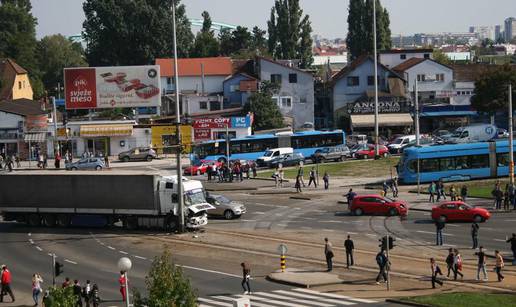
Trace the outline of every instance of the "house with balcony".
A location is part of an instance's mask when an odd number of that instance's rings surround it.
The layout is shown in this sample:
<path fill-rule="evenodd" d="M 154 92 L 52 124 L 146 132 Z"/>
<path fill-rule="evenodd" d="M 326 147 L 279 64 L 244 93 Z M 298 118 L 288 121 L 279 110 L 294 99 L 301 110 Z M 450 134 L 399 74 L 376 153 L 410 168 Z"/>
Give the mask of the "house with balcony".
<path fill-rule="evenodd" d="M 27 71 L 19 65 L 13 60 L 9 58 L 0 58 L 0 101 L 4 100 L 27 99 L 33 99 L 33 92 Z"/>

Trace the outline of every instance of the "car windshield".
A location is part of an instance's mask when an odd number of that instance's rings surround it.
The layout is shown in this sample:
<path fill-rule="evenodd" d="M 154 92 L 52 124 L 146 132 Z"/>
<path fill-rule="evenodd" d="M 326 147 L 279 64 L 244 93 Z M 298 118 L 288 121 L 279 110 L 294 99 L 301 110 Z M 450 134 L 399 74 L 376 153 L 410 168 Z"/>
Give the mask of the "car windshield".
<path fill-rule="evenodd" d="M 221 203 L 230 203 L 231 201 L 227 198 L 224 196 L 221 195 L 213 197 L 216 198 L 214 199 Z"/>
<path fill-rule="evenodd" d="M 265 157 L 269 157 L 273 155 L 274 152 L 269 150 L 267 150 L 264 154 Z"/>
<path fill-rule="evenodd" d="M 402 138 L 397 138 L 391 143 L 394 144 L 401 144 L 403 140 Z"/>
<path fill-rule="evenodd" d="M 328 153 L 329 152 L 329 148 L 324 148 L 320 150 L 319 151 L 319 152 L 324 153 Z"/>
<path fill-rule="evenodd" d="M 390 202 L 390 203 L 394 202 L 394 200 L 387 197 L 383 197 L 383 198 L 386 202 Z"/>
<path fill-rule="evenodd" d="M 187 206 L 199 204 L 206 203 L 205 197 L 203 191 L 201 190 L 197 190 L 199 191 L 191 192 L 187 193 L 185 199 L 185 203 Z"/>

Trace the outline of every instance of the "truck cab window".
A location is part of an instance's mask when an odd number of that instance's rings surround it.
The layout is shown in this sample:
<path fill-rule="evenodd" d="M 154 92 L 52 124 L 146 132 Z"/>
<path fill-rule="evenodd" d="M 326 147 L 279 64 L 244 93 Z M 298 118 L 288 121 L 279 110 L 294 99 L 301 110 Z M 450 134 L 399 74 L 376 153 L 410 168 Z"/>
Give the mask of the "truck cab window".
<path fill-rule="evenodd" d="M 174 203 L 178 203 L 178 195 L 176 194 L 172 194 L 172 202 Z"/>
<path fill-rule="evenodd" d="M 173 189 L 173 183 L 171 182 L 166 182 L 165 185 L 165 189 Z"/>

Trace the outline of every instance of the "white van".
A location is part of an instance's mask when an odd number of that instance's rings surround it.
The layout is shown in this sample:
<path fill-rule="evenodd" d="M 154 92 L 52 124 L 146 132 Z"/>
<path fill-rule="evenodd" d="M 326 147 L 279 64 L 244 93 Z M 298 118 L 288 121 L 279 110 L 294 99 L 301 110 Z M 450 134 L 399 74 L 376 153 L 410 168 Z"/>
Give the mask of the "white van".
<path fill-rule="evenodd" d="M 263 156 L 259 157 L 256 161 L 257 165 L 260 166 L 264 166 L 270 161 L 274 158 L 275 158 L 281 155 L 288 154 L 293 154 L 294 151 L 292 147 L 284 147 L 282 148 L 275 148 L 266 150 Z"/>
<path fill-rule="evenodd" d="M 488 141 L 494 139 L 497 135 L 497 130 L 496 126 L 489 124 L 481 124 L 477 125 L 474 125 L 457 128 L 453 133 L 451 137 L 445 141 L 451 143 L 462 143 L 477 142 Z"/>
<path fill-rule="evenodd" d="M 392 142 L 388 145 L 389 152 L 392 153 L 396 154 L 401 152 L 403 147 L 407 146 L 409 143 L 416 140 L 416 136 L 414 135 L 404 135 L 406 136 L 402 136 L 398 137 Z"/>

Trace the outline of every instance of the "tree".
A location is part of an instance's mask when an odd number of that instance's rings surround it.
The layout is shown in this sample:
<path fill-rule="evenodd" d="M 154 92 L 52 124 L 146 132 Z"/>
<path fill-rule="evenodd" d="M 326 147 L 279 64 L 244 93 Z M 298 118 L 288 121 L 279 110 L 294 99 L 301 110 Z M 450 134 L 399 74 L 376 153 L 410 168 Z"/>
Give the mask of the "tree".
<path fill-rule="evenodd" d="M 493 117 L 497 111 L 502 111 L 506 110 L 508 101 L 508 83 L 512 84 L 513 91 L 516 91 L 516 69 L 510 65 L 504 65 L 502 66 L 497 66 L 497 68 L 486 71 L 475 83 L 474 95 L 471 101 L 473 108 L 482 113 L 491 115 Z"/>
<path fill-rule="evenodd" d="M 234 50 L 232 38 L 233 38 L 232 34 L 232 30 L 228 28 L 223 28 L 219 33 L 218 39 L 219 39 L 220 50 L 220 54 L 224 56 L 230 56 Z"/>
<path fill-rule="evenodd" d="M 64 288 L 60 287 L 53 287 L 49 288 L 49 297 L 42 299 L 46 307 L 75 307 L 77 304 L 77 299 L 73 292 L 73 287 L 69 286 Z"/>
<path fill-rule="evenodd" d="M 134 306 L 137 307 L 147 306 L 164 307 L 182 306 L 191 307 L 197 306 L 197 296 L 188 279 L 184 274 L 181 268 L 173 263 L 170 252 L 165 248 L 162 254 L 154 259 L 149 272 L 145 279 L 148 293 L 148 298 L 142 298 L 138 291 L 133 290 L 134 296 Z"/>
<path fill-rule="evenodd" d="M 255 50 L 261 54 L 263 54 L 267 52 L 267 46 L 266 31 L 259 28 L 259 27 L 255 26 L 252 31 L 252 49 Z"/>
<path fill-rule="evenodd" d="M 46 36 L 37 43 L 36 51 L 36 56 L 44 85 L 49 95 L 57 96 L 55 89 L 59 81 L 63 86 L 63 69 L 67 67 L 75 67 L 86 66 L 87 64 L 84 58 L 84 52 L 81 45 L 73 42 L 58 33 L 57 35 Z"/>
<path fill-rule="evenodd" d="M 203 23 L 201 31 L 197 34 L 192 52 L 192 56 L 197 57 L 213 57 L 219 55 L 219 43 L 214 34 L 213 30 L 211 30 L 212 23 L 211 18 L 208 12 L 204 11 L 202 14 L 203 19 Z"/>
<path fill-rule="evenodd" d="M 350 0 L 348 19 L 348 34 L 346 40 L 352 61 L 363 54 L 372 54 L 374 49 L 373 18 L 373 1 L 376 1 L 376 23 L 377 37 L 376 41 L 378 50 L 390 50 L 392 45 L 391 41 L 390 20 L 388 10 L 382 7 L 380 0 Z"/>
<path fill-rule="evenodd" d="M 269 52 L 274 58 L 289 59 L 301 59 L 301 68 L 307 68 L 313 61 L 311 50 L 311 34 L 312 30 L 308 15 L 303 16 L 303 11 L 300 7 L 299 0 L 276 0 L 275 5 L 271 11 L 271 16 L 268 22 L 269 38 Z M 310 43 L 310 52 L 307 51 L 307 43 Z"/>
<path fill-rule="evenodd" d="M 149 0 L 119 1 L 87 0 L 82 4 L 86 18 L 83 24 L 83 36 L 87 44 L 86 53 L 87 62 L 92 66 L 133 65 L 153 64 L 156 58 L 173 56 L 173 37 L 172 4 L 176 5 L 177 43 L 179 57 L 188 57 L 194 39 L 185 10 L 185 6 L 180 4 L 180 0 L 165 0 L 161 1 Z"/>
<path fill-rule="evenodd" d="M 260 86 L 260 90 L 254 93 L 249 97 L 248 102 L 244 107 L 244 111 L 247 113 L 249 112 L 254 114 L 254 118 L 253 125 L 255 130 L 262 130 L 279 128 L 284 127 L 283 117 L 276 103 L 273 102 L 272 96 L 279 90 L 279 86 L 277 84 L 267 81 L 263 81 Z"/>
<path fill-rule="evenodd" d="M 442 50 L 435 48 L 433 51 L 432 56 L 433 60 L 439 63 L 444 65 L 448 65 L 451 64 L 451 60 L 450 59 Z"/>

